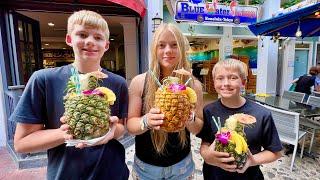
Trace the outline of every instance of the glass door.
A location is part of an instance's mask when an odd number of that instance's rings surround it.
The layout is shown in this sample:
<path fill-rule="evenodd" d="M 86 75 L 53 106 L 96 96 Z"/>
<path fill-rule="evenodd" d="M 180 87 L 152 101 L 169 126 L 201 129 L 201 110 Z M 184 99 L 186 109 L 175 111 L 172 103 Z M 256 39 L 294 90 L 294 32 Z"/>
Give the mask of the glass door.
<path fill-rule="evenodd" d="M 294 79 L 298 78 L 303 75 L 308 73 L 308 58 L 309 50 L 303 49 L 296 49 L 295 52 L 294 69 Z"/>
<path fill-rule="evenodd" d="M 40 29 L 39 22 L 35 20 L 23 15 L 16 12 L 12 12 L 12 24 L 14 35 L 15 44 L 16 52 L 16 64 L 14 69 L 17 71 L 17 85 L 25 85 L 33 72 L 43 67 L 41 52 L 41 44 Z"/>

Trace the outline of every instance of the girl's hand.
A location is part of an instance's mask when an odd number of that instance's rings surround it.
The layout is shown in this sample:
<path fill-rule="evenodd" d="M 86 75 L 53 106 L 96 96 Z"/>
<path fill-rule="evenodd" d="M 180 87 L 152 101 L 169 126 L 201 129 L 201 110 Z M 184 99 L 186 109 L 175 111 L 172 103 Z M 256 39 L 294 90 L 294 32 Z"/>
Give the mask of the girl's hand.
<path fill-rule="evenodd" d="M 160 109 L 156 108 L 151 108 L 153 109 L 150 109 L 149 113 L 145 114 L 146 122 L 149 129 L 153 129 L 158 130 L 160 129 L 160 125 L 162 125 L 163 124 L 164 114 L 161 114 Z"/>

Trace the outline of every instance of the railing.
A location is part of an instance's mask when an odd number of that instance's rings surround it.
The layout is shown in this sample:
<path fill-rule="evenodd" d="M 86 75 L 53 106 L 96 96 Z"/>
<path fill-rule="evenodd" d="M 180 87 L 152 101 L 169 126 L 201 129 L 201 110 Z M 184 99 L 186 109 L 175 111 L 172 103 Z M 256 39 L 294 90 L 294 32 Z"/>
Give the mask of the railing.
<path fill-rule="evenodd" d="M 16 125 L 14 121 L 10 121 L 9 118 L 12 114 L 15 108 L 18 103 L 21 96 L 24 88 L 26 86 L 22 85 L 18 85 L 20 86 L 9 86 L 7 91 L 5 91 L 6 96 L 7 100 L 7 118 L 8 116 L 7 125 L 7 137 L 8 141 L 13 141 L 13 139 L 15 131 L 15 127 Z"/>
<path fill-rule="evenodd" d="M 7 115 L 7 144 L 8 150 L 17 165 L 19 169 L 23 169 L 28 168 L 45 166 L 47 163 L 47 159 L 46 154 L 45 152 L 33 153 L 19 153 L 15 152 L 13 143 L 16 125 L 16 123 L 14 120 L 10 120 L 10 117 L 13 113 L 19 101 L 25 87 L 24 85 L 19 85 L 17 86 L 9 86 L 7 91 L 5 91 L 7 106 L 6 105 Z"/>

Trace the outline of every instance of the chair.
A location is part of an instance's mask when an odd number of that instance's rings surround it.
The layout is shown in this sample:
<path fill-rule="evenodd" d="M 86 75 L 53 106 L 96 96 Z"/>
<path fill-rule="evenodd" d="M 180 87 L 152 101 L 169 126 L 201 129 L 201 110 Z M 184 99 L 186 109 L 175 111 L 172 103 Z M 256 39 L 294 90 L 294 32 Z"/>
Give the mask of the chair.
<path fill-rule="evenodd" d="M 292 171 L 294 163 L 298 145 L 298 143 L 303 137 L 303 142 L 301 150 L 300 158 L 302 158 L 304 149 L 306 131 L 299 130 L 299 113 L 282 110 L 265 105 L 263 106 L 265 107 L 271 111 L 273 119 L 279 135 L 279 137 L 282 142 L 294 145 L 294 149 L 291 162 L 290 169 Z"/>
<path fill-rule="evenodd" d="M 286 91 L 285 90 L 282 97 L 293 101 L 302 103 L 304 100 L 305 94 L 300 92 Z"/>
<path fill-rule="evenodd" d="M 320 97 L 320 92 L 314 91 L 312 93 L 313 96 Z"/>
<path fill-rule="evenodd" d="M 320 107 L 320 97 L 318 97 L 310 95 L 308 98 L 307 103 L 309 105 L 317 107 Z"/>
<path fill-rule="evenodd" d="M 300 121 L 300 125 L 302 125 L 302 128 L 308 131 L 311 135 L 311 139 L 309 148 L 308 152 L 310 155 L 313 146 L 314 140 L 315 135 L 316 131 L 320 129 L 320 122 L 318 121 L 314 118 L 301 118 Z M 320 97 L 311 96 L 311 94 L 308 98 L 307 103 L 305 104 L 317 107 L 320 107 Z"/>

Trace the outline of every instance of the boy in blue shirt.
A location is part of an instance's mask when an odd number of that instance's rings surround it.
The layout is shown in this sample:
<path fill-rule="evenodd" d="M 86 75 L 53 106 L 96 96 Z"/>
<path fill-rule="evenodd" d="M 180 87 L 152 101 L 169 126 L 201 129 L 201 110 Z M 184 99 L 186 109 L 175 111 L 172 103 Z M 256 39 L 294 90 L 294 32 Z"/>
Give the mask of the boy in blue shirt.
<path fill-rule="evenodd" d="M 17 152 L 27 153 L 47 150 L 48 160 L 47 175 L 47 179 L 127 179 L 129 175 L 128 169 L 125 163 L 125 151 L 123 146 L 116 139 L 124 134 L 124 121 L 127 117 L 128 101 L 128 93 L 126 81 L 121 77 L 105 70 L 100 67 L 100 62 L 104 52 L 108 50 L 109 46 L 109 32 L 108 25 L 102 16 L 92 11 L 81 10 L 71 15 L 68 20 L 68 31 L 66 37 L 66 43 L 73 48 L 75 59 L 73 64 L 56 68 L 44 69 L 37 71 L 30 77 L 23 94 L 11 118 L 18 123 L 17 124 L 14 140 L 14 145 Z M 106 74 L 109 77 L 104 79 L 99 84 L 112 90 L 116 95 L 116 101 L 111 107 L 111 114 L 110 121 L 113 127 L 113 133 L 90 148 L 83 144 L 79 144 L 75 147 L 66 147 L 65 141 L 73 138 L 67 132 L 68 128 L 68 124 L 61 124 L 64 120 L 63 114 L 64 112 L 63 98 L 68 80 L 71 75 L 71 68 L 75 68 L 81 73 L 87 73 L 99 70 Z"/>
<path fill-rule="evenodd" d="M 220 61 L 214 66 L 212 73 L 215 88 L 220 97 L 218 100 L 204 107 L 203 113 L 204 119 L 204 125 L 202 130 L 197 136 L 201 138 L 202 142 L 200 152 L 204 160 L 203 171 L 204 179 L 208 180 L 233 179 L 242 180 L 255 179 L 253 180 L 264 179 L 263 175 L 259 167 L 262 164 L 274 161 L 281 157 L 281 152 L 282 146 L 270 111 L 259 105 L 241 96 L 241 90 L 245 85 L 247 73 L 246 65 L 242 61 L 231 59 Z M 230 116 L 237 113 L 244 113 L 256 117 L 256 123 L 251 127 L 245 127 L 245 132 L 249 149 L 249 156 L 243 168 L 238 169 L 234 162 L 236 160 L 228 153 L 215 151 L 215 134 L 217 133 L 217 129 L 212 120 L 212 115 L 216 118 L 219 117 L 223 126 L 226 119 Z"/>

